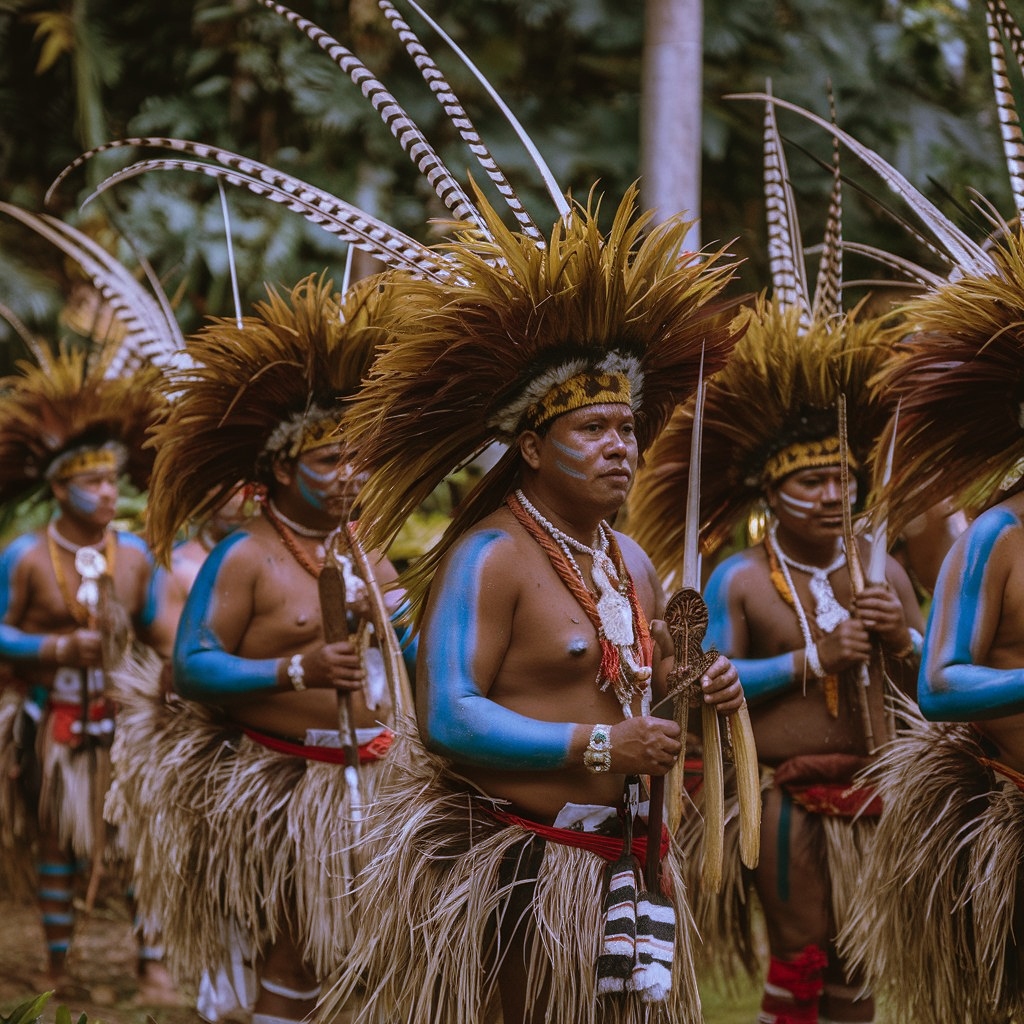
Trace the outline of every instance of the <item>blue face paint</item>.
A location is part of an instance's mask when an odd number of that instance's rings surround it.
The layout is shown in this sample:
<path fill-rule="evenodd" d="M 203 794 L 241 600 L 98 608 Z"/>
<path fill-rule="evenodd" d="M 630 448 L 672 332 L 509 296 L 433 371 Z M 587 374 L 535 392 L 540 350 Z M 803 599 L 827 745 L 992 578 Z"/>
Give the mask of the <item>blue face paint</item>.
<path fill-rule="evenodd" d="M 558 441 L 553 438 L 549 438 L 549 442 L 555 450 L 560 452 L 569 458 L 579 463 L 584 461 L 585 455 L 566 445 Z M 576 479 L 584 480 L 587 478 L 586 473 L 572 467 L 562 460 L 558 458 L 555 463 L 557 468 L 567 475 Z"/>
<path fill-rule="evenodd" d="M 492 530 L 469 536 L 458 545 L 442 578 L 434 582 L 439 588 L 433 610 L 420 639 L 420 667 L 422 671 L 417 689 L 420 724 L 430 748 L 455 760 L 498 770 L 549 770 L 565 766 L 574 728 L 572 723 L 543 722 L 520 715 L 483 696 L 472 675 L 476 643 L 488 625 L 478 619 L 478 602 L 488 551 L 507 536 L 500 531 Z"/>
<path fill-rule="evenodd" d="M 325 511 L 331 491 L 337 480 L 338 474 L 337 469 L 324 473 L 318 473 L 300 460 L 297 464 L 297 478 L 300 495 L 310 506 L 320 511 Z"/>
<path fill-rule="evenodd" d="M 918 699 L 923 714 L 932 721 L 973 721 L 1006 716 L 1024 711 L 1024 669 L 995 669 L 979 663 L 989 653 L 982 649 L 977 630 L 987 601 L 1001 602 L 1003 594 L 985 591 L 986 568 L 993 564 L 998 543 L 1007 531 L 1021 528 L 1021 521 L 1008 509 L 996 507 L 980 515 L 952 550 L 942 566 L 928 623 L 918 684 Z"/>
<path fill-rule="evenodd" d="M 751 702 L 783 692 L 796 681 L 796 667 L 795 652 L 788 652 L 767 658 L 742 658 L 748 652 L 739 650 L 729 609 L 730 588 L 744 561 L 743 555 L 734 555 L 719 565 L 711 575 L 705 589 L 705 598 L 708 608 L 709 620 L 706 644 L 712 645 L 731 659 L 740 677 L 746 699 Z"/>
<path fill-rule="evenodd" d="M 250 659 L 237 656 L 226 651 L 208 621 L 214 601 L 219 574 L 225 558 L 233 547 L 249 535 L 245 528 L 239 528 L 218 544 L 205 560 L 190 591 L 181 615 L 172 658 L 175 690 L 188 699 L 216 703 L 226 697 L 265 693 L 276 689 L 278 659 Z"/>
<path fill-rule="evenodd" d="M 95 492 L 81 488 L 73 483 L 68 483 L 67 487 L 69 503 L 73 509 L 81 515 L 88 517 L 95 513 L 100 504 L 100 496 Z"/>

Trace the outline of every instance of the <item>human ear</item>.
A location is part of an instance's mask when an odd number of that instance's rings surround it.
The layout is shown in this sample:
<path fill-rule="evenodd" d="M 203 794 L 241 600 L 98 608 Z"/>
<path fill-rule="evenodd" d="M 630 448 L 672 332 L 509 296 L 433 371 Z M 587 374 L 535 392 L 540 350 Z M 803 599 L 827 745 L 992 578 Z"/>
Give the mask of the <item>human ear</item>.
<path fill-rule="evenodd" d="M 527 466 L 535 470 L 539 467 L 541 438 L 535 431 L 526 430 L 518 437 L 518 442 L 520 454 Z"/>
<path fill-rule="evenodd" d="M 279 458 L 273 461 L 271 469 L 276 482 L 283 486 L 287 486 L 291 484 L 294 478 L 296 466 L 293 461 Z"/>

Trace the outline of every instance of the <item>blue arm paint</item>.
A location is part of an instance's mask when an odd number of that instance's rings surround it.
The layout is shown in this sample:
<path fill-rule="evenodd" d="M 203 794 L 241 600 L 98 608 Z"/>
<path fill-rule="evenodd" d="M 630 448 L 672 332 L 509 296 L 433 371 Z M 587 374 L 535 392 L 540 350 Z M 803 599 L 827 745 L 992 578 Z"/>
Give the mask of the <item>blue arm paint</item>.
<path fill-rule="evenodd" d="M 477 618 L 482 569 L 489 549 L 506 535 L 494 529 L 467 538 L 454 553 L 440 586 L 433 616 L 424 639 L 424 659 L 426 691 L 425 737 L 431 749 L 459 761 L 500 770 L 550 770 L 566 765 L 575 724 L 541 721 L 518 714 L 485 697 L 473 679 L 472 668 L 476 639 L 487 626 Z"/>
<path fill-rule="evenodd" d="M 203 563 L 185 603 L 179 625 L 173 652 L 174 682 L 176 691 L 186 698 L 216 703 L 220 699 L 270 692 L 276 688 L 278 659 L 250 659 L 237 656 L 226 651 L 208 622 L 217 577 L 225 558 L 233 546 L 248 535 L 241 527 L 219 543 Z"/>
<path fill-rule="evenodd" d="M 705 599 L 709 613 L 707 640 L 731 659 L 738 672 L 746 699 L 751 702 L 778 694 L 789 688 L 796 680 L 795 651 L 766 658 L 753 659 L 737 657 L 737 643 L 730 613 L 729 593 L 732 580 L 742 564 L 739 556 L 733 556 L 717 567 L 708 580 L 705 590 Z"/>
<path fill-rule="evenodd" d="M 942 568 L 928 622 L 918 686 L 919 705 L 925 717 L 934 721 L 971 721 L 1002 717 L 1024 711 L 1024 669 L 994 669 L 978 663 L 986 652 L 979 650 L 975 627 L 985 595 L 983 588 L 986 567 L 1000 538 L 1007 530 L 1020 527 L 1020 521 L 1006 508 L 994 508 L 981 515 L 969 529 L 962 558 L 947 559 Z M 946 586 L 946 575 L 960 569 L 961 575 L 955 587 Z"/>
<path fill-rule="evenodd" d="M 0 658 L 17 661 L 39 661 L 47 634 L 33 634 L 27 633 L 6 622 L 0 622 Z M 26 534 L 13 541 L 0 556 L 0 619 L 5 619 L 10 609 L 13 576 L 19 561 L 37 544 L 37 538 L 32 534 Z"/>
<path fill-rule="evenodd" d="M 408 601 L 404 601 L 391 615 L 390 619 L 395 630 L 402 653 L 402 656 L 411 685 L 415 686 L 415 675 L 419 644 L 419 634 L 415 632 L 410 621 L 402 622 L 402 616 L 406 614 L 409 606 Z"/>

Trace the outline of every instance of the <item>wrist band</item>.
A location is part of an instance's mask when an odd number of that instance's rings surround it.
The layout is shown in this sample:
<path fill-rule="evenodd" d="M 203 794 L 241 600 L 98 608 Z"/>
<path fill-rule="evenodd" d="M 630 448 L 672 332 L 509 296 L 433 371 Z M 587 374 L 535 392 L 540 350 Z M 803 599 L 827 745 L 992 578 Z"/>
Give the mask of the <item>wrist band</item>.
<path fill-rule="evenodd" d="M 821 662 L 816 643 L 811 642 L 806 645 L 805 652 L 805 662 L 807 667 L 817 679 L 821 679 L 825 678 L 827 674 Z"/>
<path fill-rule="evenodd" d="M 907 646 L 896 652 L 891 652 L 891 656 L 897 660 L 901 660 L 909 658 L 913 656 L 920 656 L 923 649 L 923 636 L 919 631 L 913 628 L 908 628 L 909 640 Z"/>
<path fill-rule="evenodd" d="M 588 744 L 583 756 L 583 763 L 588 770 L 594 773 L 601 773 L 610 771 L 612 747 L 610 735 L 611 727 L 599 724 L 593 727 Z"/>
<path fill-rule="evenodd" d="M 67 634 L 63 634 L 56 637 L 54 652 L 54 660 L 59 667 L 64 664 L 67 648 L 71 641 L 71 636 Z"/>
<path fill-rule="evenodd" d="M 306 690 L 304 671 L 301 654 L 295 654 L 291 658 L 288 664 L 287 671 L 287 675 L 294 690 L 300 692 Z"/>

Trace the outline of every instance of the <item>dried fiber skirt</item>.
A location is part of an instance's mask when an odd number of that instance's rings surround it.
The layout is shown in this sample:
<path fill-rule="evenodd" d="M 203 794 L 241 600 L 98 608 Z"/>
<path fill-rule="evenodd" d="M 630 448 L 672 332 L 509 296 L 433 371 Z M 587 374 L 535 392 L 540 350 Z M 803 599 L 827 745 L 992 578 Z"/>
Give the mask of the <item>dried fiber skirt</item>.
<path fill-rule="evenodd" d="M 161 941 L 167 964 L 179 983 L 195 985 L 204 972 L 232 971 L 232 943 L 243 936 L 246 956 L 260 956 L 288 925 L 314 975 L 325 977 L 337 966 L 353 937 L 350 892 L 351 880 L 360 863 L 359 828 L 346 786 L 343 767 L 270 751 L 222 720 L 215 709 L 158 692 L 159 663 L 152 659 L 131 662 L 116 676 L 117 696 L 122 705 L 113 752 L 115 779 L 106 804 L 107 819 L 119 826 L 131 860 L 133 880 L 147 941 Z M 371 800 L 380 762 L 367 762 L 360 770 L 362 800 Z"/>
<path fill-rule="evenodd" d="M 598 995 L 595 966 L 601 947 L 606 861 L 593 852 L 543 840 L 522 827 L 498 821 L 485 810 L 492 801 L 452 773 L 447 761 L 424 750 L 413 723 L 405 722 L 386 764 L 366 837 L 370 859 L 356 881 L 356 935 L 346 959 L 317 1011 L 324 1022 L 355 995 L 363 1000 L 355 1023 L 472 1024 L 500 1020 L 497 980 L 503 958 L 511 956 L 508 935 L 518 923 L 528 934 L 521 970 L 527 1006 L 545 1000 L 550 1024 L 639 1024 L 644 1021 L 695 1024 L 702 1019 L 692 959 L 692 923 L 686 903 L 680 850 L 674 844 L 662 866 L 674 895 L 676 933 L 671 990 L 665 1003 L 644 1003 L 636 993 Z"/>

